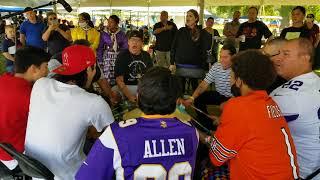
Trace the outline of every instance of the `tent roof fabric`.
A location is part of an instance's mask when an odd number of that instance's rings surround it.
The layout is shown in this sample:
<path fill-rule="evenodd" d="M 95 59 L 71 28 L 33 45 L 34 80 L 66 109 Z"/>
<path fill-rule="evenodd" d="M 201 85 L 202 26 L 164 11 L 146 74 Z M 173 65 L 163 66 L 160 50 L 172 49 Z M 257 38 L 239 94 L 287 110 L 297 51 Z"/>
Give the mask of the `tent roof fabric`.
<path fill-rule="evenodd" d="M 148 2 L 150 2 L 150 6 L 197 6 L 200 0 L 66 0 L 71 6 L 75 7 L 79 7 L 79 1 L 80 3 L 80 7 L 93 7 L 102 6 L 106 7 L 113 6 L 148 6 Z M 244 5 L 262 5 L 260 4 L 269 5 L 320 5 L 320 0 L 204 0 L 207 6 L 221 6 Z M 46 0 L 1 0 L 0 5 L 5 6 L 21 6 L 23 7 L 28 6 L 35 7 L 41 5 L 46 4 L 50 1 Z"/>
<path fill-rule="evenodd" d="M 242 5 L 320 5 L 320 1 L 318 0 L 222 0 L 224 1 L 218 0 L 205 0 L 206 4 L 206 5 L 219 6 L 223 6 Z"/>

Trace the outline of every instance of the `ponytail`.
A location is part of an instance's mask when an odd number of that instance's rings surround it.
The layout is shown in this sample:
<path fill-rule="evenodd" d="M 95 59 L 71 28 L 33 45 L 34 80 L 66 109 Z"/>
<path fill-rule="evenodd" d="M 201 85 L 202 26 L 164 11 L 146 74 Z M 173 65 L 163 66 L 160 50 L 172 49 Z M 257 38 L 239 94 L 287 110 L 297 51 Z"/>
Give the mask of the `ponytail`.
<path fill-rule="evenodd" d="M 94 28 L 94 25 L 92 21 L 90 19 L 88 22 L 88 26 L 91 26 L 89 27 Z"/>

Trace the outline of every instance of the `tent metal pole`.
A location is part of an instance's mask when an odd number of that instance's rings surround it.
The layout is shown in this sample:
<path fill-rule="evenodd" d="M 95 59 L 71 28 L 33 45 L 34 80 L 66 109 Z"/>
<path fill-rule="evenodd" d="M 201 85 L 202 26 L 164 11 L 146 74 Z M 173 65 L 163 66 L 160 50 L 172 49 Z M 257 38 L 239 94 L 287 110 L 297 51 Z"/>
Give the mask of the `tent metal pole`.
<path fill-rule="evenodd" d="M 151 0 L 147 0 L 148 7 L 148 11 L 147 22 L 149 28 L 150 26 L 150 8 Z"/>
<path fill-rule="evenodd" d="M 261 11 L 264 11 L 264 0 L 262 0 L 260 1 L 259 12 L 259 16 L 264 16 L 265 15 L 264 12 Z"/>
<path fill-rule="evenodd" d="M 109 0 L 110 10 L 110 15 L 112 15 L 112 2 L 114 1 L 110 0 Z"/>
<path fill-rule="evenodd" d="M 79 0 L 78 3 L 77 15 L 78 14 L 80 14 L 81 0 Z"/>
<path fill-rule="evenodd" d="M 132 19 L 131 10 L 128 12 L 130 13 L 129 16 L 130 27 L 130 31 L 132 31 Z"/>
<path fill-rule="evenodd" d="M 139 27 L 139 18 L 140 14 L 138 10 L 137 14 L 137 18 L 136 23 L 138 29 Z"/>
<path fill-rule="evenodd" d="M 204 13 L 204 7 L 205 3 L 203 2 L 206 0 L 199 0 L 198 3 L 199 9 L 200 7 L 199 20 L 199 24 L 202 25 L 203 25 Z"/>
<path fill-rule="evenodd" d="M 53 8 L 53 12 L 56 13 L 57 13 L 57 5 L 58 4 L 54 3 Z M 56 2 L 56 1 L 55 0 L 55 2 Z"/>

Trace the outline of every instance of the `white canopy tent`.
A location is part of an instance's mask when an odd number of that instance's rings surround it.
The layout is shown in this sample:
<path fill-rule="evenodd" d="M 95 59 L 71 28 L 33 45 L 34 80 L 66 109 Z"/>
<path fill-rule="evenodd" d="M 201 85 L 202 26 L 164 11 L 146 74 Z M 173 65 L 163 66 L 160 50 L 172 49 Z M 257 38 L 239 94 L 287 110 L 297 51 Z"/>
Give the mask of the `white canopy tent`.
<path fill-rule="evenodd" d="M 149 7 L 168 6 L 198 6 L 199 8 L 200 19 L 203 19 L 205 6 L 224 6 L 247 5 L 320 5 L 320 0 L 65 0 L 75 9 L 86 7 L 111 7 L 127 7 L 138 6 L 151 8 Z M 50 2 L 49 0 L 0 0 L 0 6 L 14 6 L 27 7 L 25 6 L 35 7 L 46 4 Z M 58 4 L 57 8 L 62 8 L 62 6 Z M 54 1 L 59 1 L 57 0 L 51 0 Z"/>
<path fill-rule="evenodd" d="M 195 6 L 199 5 L 201 0 L 66 0 L 71 6 L 75 7 L 79 7 L 79 5 L 82 7 L 93 7 L 102 6 L 106 7 L 111 6 L 149 6 L 147 5 L 154 6 Z M 245 5 L 320 5 L 320 0 L 204 0 L 204 4 L 207 6 L 224 6 Z M 33 7 L 45 4 L 51 1 L 47 0 L 1 0 L 0 3 L 1 6 L 29 6 Z"/>

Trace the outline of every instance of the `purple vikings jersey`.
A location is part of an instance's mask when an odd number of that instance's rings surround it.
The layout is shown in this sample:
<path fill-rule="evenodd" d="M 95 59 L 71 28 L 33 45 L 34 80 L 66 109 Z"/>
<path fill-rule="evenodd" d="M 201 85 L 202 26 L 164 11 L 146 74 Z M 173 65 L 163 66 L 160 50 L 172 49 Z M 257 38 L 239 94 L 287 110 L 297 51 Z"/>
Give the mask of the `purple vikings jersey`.
<path fill-rule="evenodd" d="M 153 115 L 151 116 L 144 116 L 140 118 L 123 121 L 114 123 L 106 129 L 106 130 L 96 142 L 89 154 L 87 158 L 83 163 L 76 176 L 77 180 L 86 180 L 90 179 L 95 180 L 109 180 L 115 177 L 119 180 L 140 180 L 144 180 L 150 178 L 157 180 L 174 179 L 192 179 L 195 162 L 198 143 L 198 135 L 196 129 L 187 122 L 183 122 L 172 116 L 163 116 Z"/>

